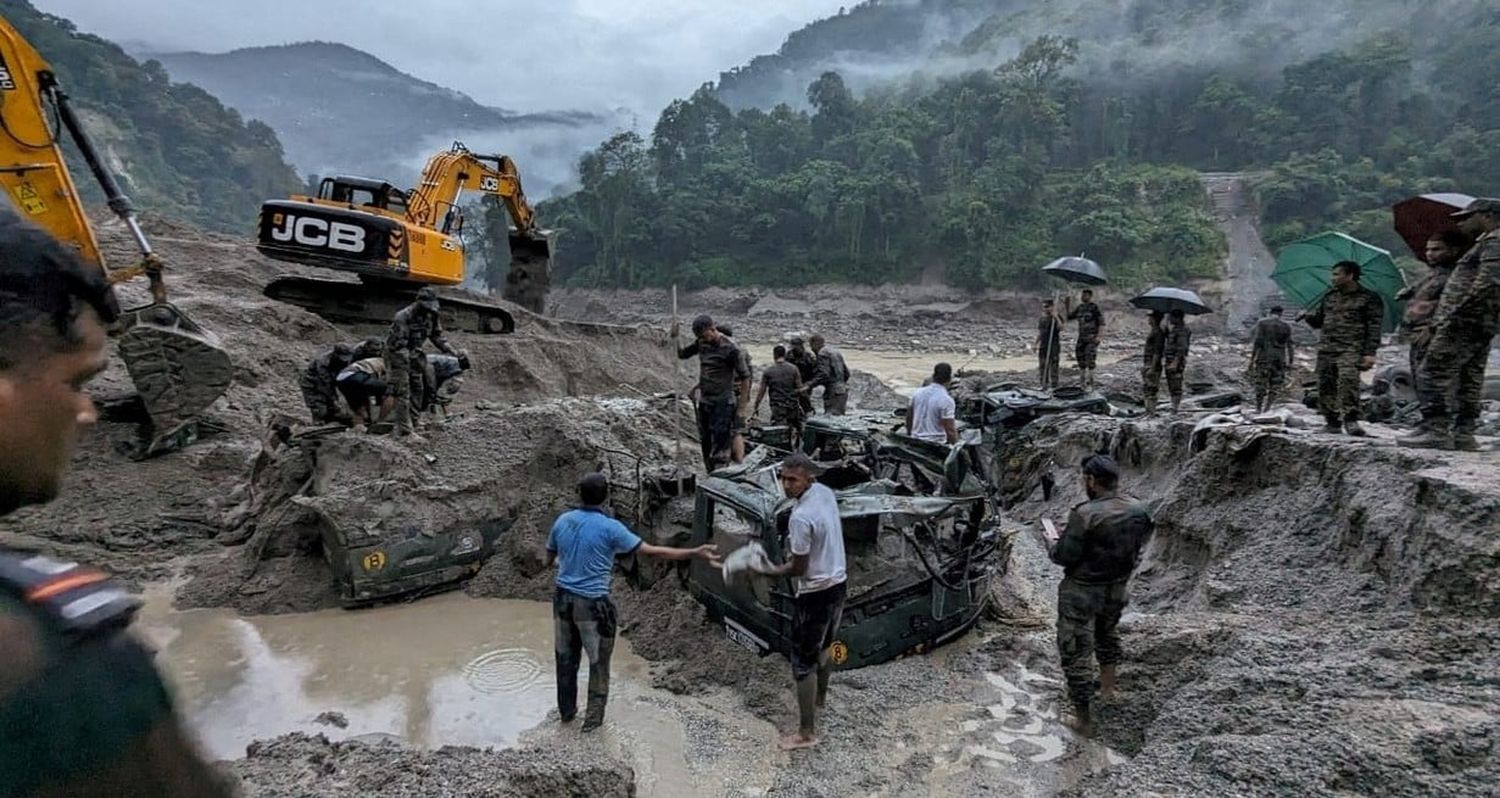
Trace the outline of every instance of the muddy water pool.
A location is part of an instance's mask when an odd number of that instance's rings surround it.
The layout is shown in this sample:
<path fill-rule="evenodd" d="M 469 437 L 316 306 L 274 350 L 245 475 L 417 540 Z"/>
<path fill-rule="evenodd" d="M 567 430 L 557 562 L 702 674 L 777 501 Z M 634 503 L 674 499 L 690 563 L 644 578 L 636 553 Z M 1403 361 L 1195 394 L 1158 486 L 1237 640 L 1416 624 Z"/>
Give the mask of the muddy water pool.
<path fill-rule="evenodd" d="M 546 603 L 469 598 L 456 592 L 411 603 L 353 611 L 337 610 L 288 615 L 243 617 L 221 610 L 173 611 L 164 592 L 150 595 L 135 629 L 157 652 L 157 661 L 174 689 L 180 710 L 212 758 L 241 758 L 249 742 L 295 731 L 321 733 L 333 740 L 394 738 L 409 745 L 433 748 L 451 744 L 501 748 L 532 743 L 545 745 L 549 735 L 578 734 L 577 723 L 564 727 L 556 722 L 551 607 Z M 775 737 L 773 727 L 729 706 L 731 700 L 684 700 L 650 687 L 647 665 L 622 638 L 614 653 L 608 719 L 599 743 L 635 768 L 641 796 L 696 795 L 721 791 L 727 782 L 753 791 L 770 787 L 770 762 L 760 754 Z M 702 745 L 727 745 L 746 754 L 741 761 L 701 764 Z M 347 727 L 318 722 L 324 712 L 340 713 Z M 587 662 L 580 673 L 580 712 L 586 699 Z"/>

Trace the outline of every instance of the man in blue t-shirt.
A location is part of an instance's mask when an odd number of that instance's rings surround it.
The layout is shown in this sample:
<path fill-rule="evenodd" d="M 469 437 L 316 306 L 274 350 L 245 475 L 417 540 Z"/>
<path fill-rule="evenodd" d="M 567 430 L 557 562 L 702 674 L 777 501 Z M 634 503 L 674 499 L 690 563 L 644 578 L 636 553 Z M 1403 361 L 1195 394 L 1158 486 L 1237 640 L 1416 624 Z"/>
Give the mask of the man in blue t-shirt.
<path fill-rule="evenodd" d="M 553 525 L 547 544 L 547 566 L 558 564 L 554 602 L 556 678 L 561 722 L 570 722 L 577 713 L 577 673 L 585 651 L 590 663 L 587 705 L 583 732 L 602 726 L 609 685 L 609 666 L 617 629 L 616 610 L 608 594 L 616 556 L 637 553 L 678 561 L 694 557 L 711 558 L 717 550 L 712 544 L 688 549 L 655 546 L 644 542 L 603 508 L 610 492 L 606 476 L 592 472 L 579 481 L 580 507 L 562 513 Z"/>

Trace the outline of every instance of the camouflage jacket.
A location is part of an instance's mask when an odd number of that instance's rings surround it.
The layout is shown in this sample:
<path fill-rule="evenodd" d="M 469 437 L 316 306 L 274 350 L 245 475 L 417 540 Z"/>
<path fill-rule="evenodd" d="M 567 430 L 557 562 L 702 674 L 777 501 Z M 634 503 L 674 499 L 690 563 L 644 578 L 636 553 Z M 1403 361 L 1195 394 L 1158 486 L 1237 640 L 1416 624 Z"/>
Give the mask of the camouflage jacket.
<path fill-rule="evenodd" d="M 1067 316 L 1067 320 L 1077 320 L 1079 341 L 1092 341 L 1098 338 L 1101 329 L 1105 322 L 1103 315 L 1095 302 L 1087 302 L 1080 305 L 1069 312 Z"/>
<path fill-rule="evenodd" d="M 1161 325 L 1149 329 L 1144 348 L 1143 354 L 1145 363 L 1151 365 L 1164 362 L 1164 356 L 1167 338 L 1167 329 Z"/>
<path fill-rule="evenodd" d="M 310 361 L 304 373 L 304 381 L 307 385 L 318 388 L 328 393 L 332 392 L 336 376 L 355 361 L 332 350 Z"/>
<path fill-rule="evenodd" d="M 1167 366 L 1176 370 L 1182 370 L 1185 366 L 1185 362 L 1190 349 L 1191 333 L 1187 325 L 1170 327 L 1166 334 L 1163 352 L 1164 361 Z"/>
<path fill-rule="evenodd" d="M 804 383 L 810 383 L 816 371 L 817 365 L 816 357 L 811 353 L 805 350 L 799 352 L 789 352 L 786 360 L 797 368 Z"/>
<path fill-rule="evenodd" d="M 1125 581 L 1130 577 L 1154 528 L 1154 523 L 1144 504 L 1129 497 L 1113 495 L 1078 504 L 1070 514 L 1066 528 L 1049 553 L 1053 562 L 1064 567 L 1066 576 L 1074 581 L 1087 584 L 1107 584 Z"/>
<path fill-rule="evenodd" d="M 435 314 L 420 310 L 414 303 L 402 309 L 395 315 L 387 339 L 387 358 L 397 353 L 410 354 L 420 350 L 429 339 L 441 352 L 452 355 L 457 353 L 448 343 L 444 335 L 439 317 Z"/>
<path fill-rule="evenodd" d="M 1408 302 L 1402 325 L 1409 331 L 1418 330 L 1429 326 L 1436 312 L 1445 287 L 1453 272 L 1454 264 L 1439 264 L 1431 268 L 1426 276 L 1410 289 L 1406 298 Z"/>
<path fill-rule="evenodd" d="M 1362 286 L 1356 286 L 1352 291 L 1330 289 L 1317 310 L 1305 318 L 1309 325 L 1322 331 L 1319 347 L 1319 352 L 1335 354 L 1356 351 L 1363 356 L 1374 356 L 1380 346 L 1384 307 L 1380 296 Z"/>
<path fill-rule="evenodd" d="M 1252 346 L 1252 362 L 1258 366 L 1265 367 L 1273 364 L 1286 365 L 1291 361 L 1292 339 L 1290 326 L 1280 318 L 1269 317 L 1260 320 L 1254 328 Z"/>
<path fill-rule="evenodd" d="M 1440 302 L 1433 318 L 1434 326 L 1458 324 L 1492 334 L 1500 331 L 1500 230 L 1482 235 L 1472 249 L 1458 261 L 1443 290 Z"/>
<path fill-rule="evenodd" d="M 849 378 L 850 374 L 843 357 L 834 347 L 825 345 L 816 355 L 817 365 L 813 378 L 810 383 L 814 387 L 823 386 L 828 390 L 838 391 L 842 389 Z"/>

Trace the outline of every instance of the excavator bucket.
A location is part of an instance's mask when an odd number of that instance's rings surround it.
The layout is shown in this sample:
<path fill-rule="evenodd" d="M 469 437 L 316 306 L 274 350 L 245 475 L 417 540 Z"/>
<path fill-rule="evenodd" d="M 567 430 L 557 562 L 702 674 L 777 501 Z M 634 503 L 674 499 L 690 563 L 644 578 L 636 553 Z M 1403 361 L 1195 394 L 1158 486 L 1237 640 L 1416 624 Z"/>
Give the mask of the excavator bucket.
<path fill-rule="evenodd" d="M 229 357 L 214 334 L 198 326 L 171 304 L 155 304 L 126 312 L 122 316 L 124 331 L 118 341 L 118 350 L 152 422 L 150 440 L 136 454 L 137 460 L 169 452 L 191 443 L 196 431 L 193 420 L 228 389 L 233 377 L 233 369 Z"/>
<path fill-rule="evenodd" d="M 550 265 L 552 249 L 552 235 L 546 232 L 525 233 L 511 229 L 509 236 L 511 259 L 503 294 L 506 299 L 538 314 L 544 313 L 546 294 L 550 285 Z"/>

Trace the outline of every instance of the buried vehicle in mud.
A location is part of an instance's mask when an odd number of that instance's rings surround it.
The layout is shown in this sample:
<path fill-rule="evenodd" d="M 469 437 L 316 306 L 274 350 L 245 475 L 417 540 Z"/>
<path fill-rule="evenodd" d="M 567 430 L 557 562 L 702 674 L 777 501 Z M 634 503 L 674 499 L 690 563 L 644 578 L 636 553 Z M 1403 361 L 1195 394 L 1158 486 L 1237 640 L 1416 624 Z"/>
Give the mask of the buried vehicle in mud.
<path fill-rule="evenodd" d="M 881 437 L 868 455 L 827 464 L 819 480 L 835 488 L 842 520 L 847 561 L 848 596 L 831 657 L 836 668 L 857 668 L 936 648 L 961 636 L 975 623 L 988 604 L 992 579 L 1002 573 L 1009 559 L 1010 539 L 1000 532 L 984 491 L 948 496 L 918 494 L 910 484 L 915 475 L 946 488 L 944 465 L 956 471 L 946 445 L 927 449 L 913 438 Z M 778 466 L 724 470 L 698 484 L 691 546 L 714 542 L 725 556 L 750 543 L 759 543 L 774 562 L 789 558 L 787 532 L 793 503 L 781 491 Z M 759 654 L 790 653 L 794 596 L 789 577 L 724 580 L 723 570 L 701 560 L 689 565 L 688 588 L 705 606 L 710 618 L 723 623 L 728 638 Z M 978 481 L 964 473 L 956 484 L 977 488 Z"/>
<path fill-rule="evenodd" d="M 360 527 L 336 522 L 325 516 L 320 523 L 323 555 L 337 581 L 341 605 L 349 607 L 400 597 L 404 598 L 447 589 L 474 575 L 494 551 L 495 543 L 511 524 L 507 519 L 494 519 L 482 522 L 475 527 L 450 530 L 429 530 L 419 522 L 399 525 L 395 532 L 371 533 Z"/>
<path fill-rule="evenodd" d="M 292 553 L 320 554 L 333 574 L 340 605 L 351 607 L 400 598 L 410 598 L 450 589 L 475 574 L 495 550 L 498 540 L 515 524 L 512 516 L 473 515 L 463 495 L 433 478 L 426 459 L 401 445 L 372 436 L 350 436 L 340 424 L 306 428 L 290 416 L 273 418 L 261 451 L 251 469 L 250 501 L 230 527 L 246 540 L 256 560 Z"/>

